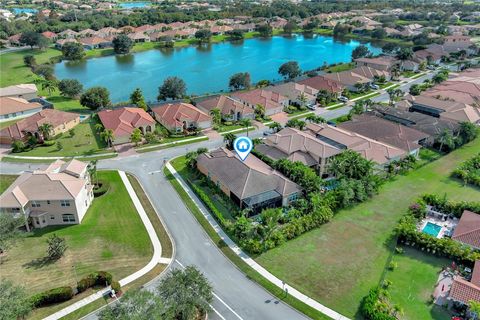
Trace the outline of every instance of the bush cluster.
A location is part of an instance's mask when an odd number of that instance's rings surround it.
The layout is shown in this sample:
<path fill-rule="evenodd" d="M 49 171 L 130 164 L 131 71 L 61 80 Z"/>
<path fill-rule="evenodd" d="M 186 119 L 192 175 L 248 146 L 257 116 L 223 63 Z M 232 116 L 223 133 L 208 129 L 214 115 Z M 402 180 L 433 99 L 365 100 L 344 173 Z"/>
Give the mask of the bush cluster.
<path fill-rule="evenodd" d="M 455 217 L 460 218 L 464 210 L 480 213 L 480 202 L 470 201 L 452 201 L 447 199 L 446 196 L 441 197 L 435 194 L 424 194 L 422 197 L 423 202 L 433 207 L 438 211 L 446 213 L 453 214 Z"/>
<path fill-rule="evenodd" d="M 77 289 L 79 293 L 80 293 L 94 286 L 103 286 L 110 285 L 112 282 L 113 277 L 110 273 L 103 271 L 97 271 L 99 272 L 94 272 L 81 279 L 77 284 Z"/>
<path fill-rule="evenodd" d="M 56 303 L 63 302 L 71 299 L 74 295 L 73 289 L 68 286 L 62 286 L 64 287 L 59 287 L 42 292 L 35 295 L 31 298 L 32 304 L 36 308 L 50 305 Z"/>
<path fill-rule="evenodd" d="M 360 307 L 360 311 L 364 318 L 368 320 L 395 320 L 398 319 L 394 316 L 393 309 L 389 300 L 389 295 L 386 289 L 383 289 L 379 287 L 373 287 L 369 292 L 367 296 L 363 298 Z"/>
<path fill-rule="evenodd" d="M 458 168 L 456 168 L 452 174 L 453 176 L 463 180 L 467 185 L 467 183 L 472 184 L 476 186 L 480 186 L 480 153 L 475 156 L 462 163 Z"/>

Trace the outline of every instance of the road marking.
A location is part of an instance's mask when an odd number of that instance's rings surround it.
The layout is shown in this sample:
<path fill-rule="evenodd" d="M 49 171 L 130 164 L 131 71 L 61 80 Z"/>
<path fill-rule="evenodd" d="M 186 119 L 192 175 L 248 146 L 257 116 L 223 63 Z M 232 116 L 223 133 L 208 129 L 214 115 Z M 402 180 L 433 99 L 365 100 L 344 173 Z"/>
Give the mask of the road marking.
<path fill-rule="evenodd" d="M 210 303 L 209 305 L 214 312 L 223 320 L 227 320 L 213 307 Z"/>
<path fill-rule="evenodd" d="M 157 171 L 152 171 L 148 173 L 148 174 L 152 175 L 156 173 L 160 173 L 163 171 L 161 170 L 155 170 Z"/>
<path fill-rule="evenodd" d="M 243 320 L 245 320 L 237 314 L 232 308 L 221 299 L 218 295 L 213 292 L 214 297 L 218 299 L 223 305 L 235 315 L 238 319 Z M 213 311 L 223 319 L 225 320 L 225 319 L 218 311 L 214 309 L 212 305 L 210 305 Z M 175 262 L 179 264 L 184 270 L 185 268 L 185 266 L 176 259 L 175 258 Z"/>

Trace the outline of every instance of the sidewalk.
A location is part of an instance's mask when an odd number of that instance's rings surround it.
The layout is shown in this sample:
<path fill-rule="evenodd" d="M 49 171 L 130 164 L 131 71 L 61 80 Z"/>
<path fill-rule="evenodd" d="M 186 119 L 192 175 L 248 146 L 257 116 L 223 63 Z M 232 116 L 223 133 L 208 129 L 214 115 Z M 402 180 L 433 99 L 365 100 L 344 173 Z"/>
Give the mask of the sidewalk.
<path fill-rule="evenodd" d="M 169 162 L 165 165 L 189 196 L 195 203 L 201 212 L 213 228 L 221 238 L 229 247 L 233 252 L 252 268 L 273 284 L 282 289 L 288 291 L 289 294 L 313 308 L 333 319 L 340 320 L 350 320 L 348 318 L 314 300 L 284 282 L 272 274 L 256 262 L 238 247 L 228 236 L 193 192 L 187 185 Z"/>
<path fill-rule="evenodd" d="M 149 263 L 141 269 L 122 279 L 119 282 L 122 287 L 132 282 L 146 274 L 154 268 L 158 264 L 170 264 L 171 259 L 161 257 L 162 251 L 161 243 L 157 236 L 156 232 L 143 207 L 124 171 L 119 171 L 120 176 L 139 215 L 147 231 L 151 241 L 154 251 L 153 255 Z M 109 292 L 110 288 L 109 286 L 63 309 L 43 319 L 46 320 L 57 320 L 67 315 L 100 298 Z"/>

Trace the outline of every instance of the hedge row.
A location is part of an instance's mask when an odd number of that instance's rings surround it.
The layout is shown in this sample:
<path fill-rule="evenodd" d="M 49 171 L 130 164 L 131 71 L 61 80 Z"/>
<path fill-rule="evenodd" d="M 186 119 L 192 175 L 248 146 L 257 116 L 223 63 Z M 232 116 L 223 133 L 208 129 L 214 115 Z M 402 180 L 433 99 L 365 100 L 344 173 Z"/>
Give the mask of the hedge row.
<path fill-rule="evenodd" d="M 79 294 L 80 293 L 94 286 L 107 286 L 111 284 L 113 279 L 112 275 L 109 273 L 104 271 L 100 271 L 98 272 L 94 272 L 81 279 L 77 284 L 77 289 Z"/>
<path fill-rule="evenodd" d="M 225 226 L 225 218 L 224 218 L 222 213 L 217 209 L 215 205 L 211 200 L 209 196 L 199 187 L 195 184 L 188 181 L 189 184 L 196 194 L 214 215 L 214 216 L 219 223 L 223 226 Z"/>
<path fill-rule="evenodd" d="M 360 311 L 364 318 L 368 320 L 394 320 L 398 319 L 392 314 L 392 307 L 390 306 L 390 302 L 388 298 L 388 293 L 386 290 L 379 287 L 375 287 L 370 290 L 368 296 L 364 297 L 361 303 Z"/>
<path fill-rule="evenodd" d="M 108 191 L 110 187 L 109 183 L 105 181 L 99 181 L 98 183 L 99 187 L 98 188 L 94 188 L 93 191 L 94 196 L 97 197 L 101 196 L 107 192 L 109 192 Z"/>
<path fill-rule="evenodd" d="M 53 304 L 62 302 L 67 301 L 74 297 L 75 293 L 73 288 L 69 286 L 64 286 L 52 289 L 34 295 L 31 298 L 32 305 L 36 308 L 47 306 Z M 97 285 L 100 286 L 106 286 L 111 285 L 112 289 L 116 292 L 120 292 L 121 287 L 118 281 L 113 281 L 112 276 L 110 273 L 103 271 L 98 271 L 90 274 L 80 280 L 77 284 L 77 293 L 81 293 L 89 288 Z"/>
<path fill-rule="evenodd" d="M 436 208 L 440 211 L 444 213 L 450 213 L 455 215 L 455 217 L 460 218 L 464 210 L 468 210 L 480 214 L 480 202 L 476 202 L 472 201 L 471 202 L 463 201 L 454 201 L 448 200 L 445 196 L 441 197 L 435 194 L 426 194 L 422 196 L 422 200 L 427 204 L 431 205 L 431 206 Z"/>
<path fill-rule="evenodd" d="M 64 287 L 59 287 L 42 292 L 35 295 L 31 298 L 32 304 L 35 307 L 41 307 L 70 300 L 74 296 L 74 292 L 72 288 L 68 286 L 62 286 Z"/>

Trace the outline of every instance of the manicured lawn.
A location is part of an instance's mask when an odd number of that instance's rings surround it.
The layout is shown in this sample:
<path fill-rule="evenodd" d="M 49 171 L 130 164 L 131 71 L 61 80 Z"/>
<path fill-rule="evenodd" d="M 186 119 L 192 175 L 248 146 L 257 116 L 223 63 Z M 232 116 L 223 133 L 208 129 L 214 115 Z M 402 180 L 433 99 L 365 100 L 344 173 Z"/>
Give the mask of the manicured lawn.
<path fill-rule="evenodd" d="M 2 193 L 16 180 L 17 176 L 15 175 L 0 175 L 0 194 Z"/>
<path fill-rule="evenodd" d="M 356 314 L 359 304 L 370 288 L 378 284 L 392 246 L 391 237 L 392 231 L 398 220 L 406 211 L 410 203 L 423 193 L 447 194 L 449 198 L 457 200 L 471 200 L 480 198 L 480 190 L 463 186 L 460 182 L 450 178 L 449 174 L 459 163 L 480 151 L 480 137 L 475 141 L 405 176 L 399 176 L 394 181 L 386 183 L 371 201 L 338 212 L 331 222 L 300 237 L 261 255 L 256 260 L 271 272 L 311 297 L 345 315 L 351 317 Z"/>
<path fill-rule="evenodd" d="M 355 68 L 355 63 L 341 63 L 334 66 L 329 67 L 323 70 L 323 71 L 328 72 L 332 72 L 330 73 L 345 71 Z"/>
<path fill-rule="evenodd" d="M 153 251 L 150 240 L 143 224 L 124 186 L 118 173 L 114 171 L 102 171 L 98 173 L 98 180 L 109 182 L 110 187 L 107 193 L 95 199 L 80 225 L 48 227 L 43 229 L 35 229 L 31 235 L 19 241 L 12 249 L 8 251 L 1 268 L 0 277 L 9 279 L 28 288 L 29 293 L 33 294 L 40 291 L 64 285 L 74 286 L 75 282 L 90 272 L 102 270 L 110 272 L 118 280 L 138 270 L 149 262 Z M 68 248 L 63 257 L 58 261 L 50 263 L 44 259 L 46 252 L 46 239 L 54 233 L 65 238 Z"/>
<path fill-rule="evenodd" d="M 416 320 L 427 320 L 431 319 L 440 320 L 448 320 L 452 318 L 445 309 L 430 303 L 432 294 L 440 272 L 444 266 L 451 266 L 451 260 L 436 257 L 418 250 L 410 248 L 405 248 L 404 254 L 397 254 L 393 257 L 393 261 L 397 263 L 397 268 L 392 271 L 387 271 L 385 279 L 392 281 L 392 285 L 389 288 L 392 302 L 401 306 L 404 311 L 404 315 L 403 319 Z"/>
<path fill-rule="evenodd" d="M 239 124 L 233 124 L 231 125 L 222 125 L 217 127 L 219 128 L 215 129 L 215 130 L 220 133 L 238 129 L 242 128 L 243 126 Z"/>
<path fill-rule="evenodd" d="M 34 55 L 38 64 L 47 63 L 53 57 L 60 56 L 61 52 L 55 49 L 50 48 L 43 51 L 37 49 L 12 52 L 0 55 L 0 87 L 23 83 L 30 83 L 34 80 L 34 75 L 31 71 L 30 68 L 24 65 L 23 58 L 26 55 Z"/>
<path fill-rule="evenodd" d="M 77 156 L 88 155 L 105 152 L 113 152 L 102 149 L 106 146 L 104 141 L 95 133 L 94 124 L 94 120 L 87 120 L 74 127 L 75 135 L 71 138 L 68 132 L 63 134 L 62 136 L 53 141 L 60 141 L 63 146 L 63 150 L 58 150 L 56 144 L 49 146 L 39 146 L 30 151 L 12 154 L 14 155 L 23 156 Z"/>

